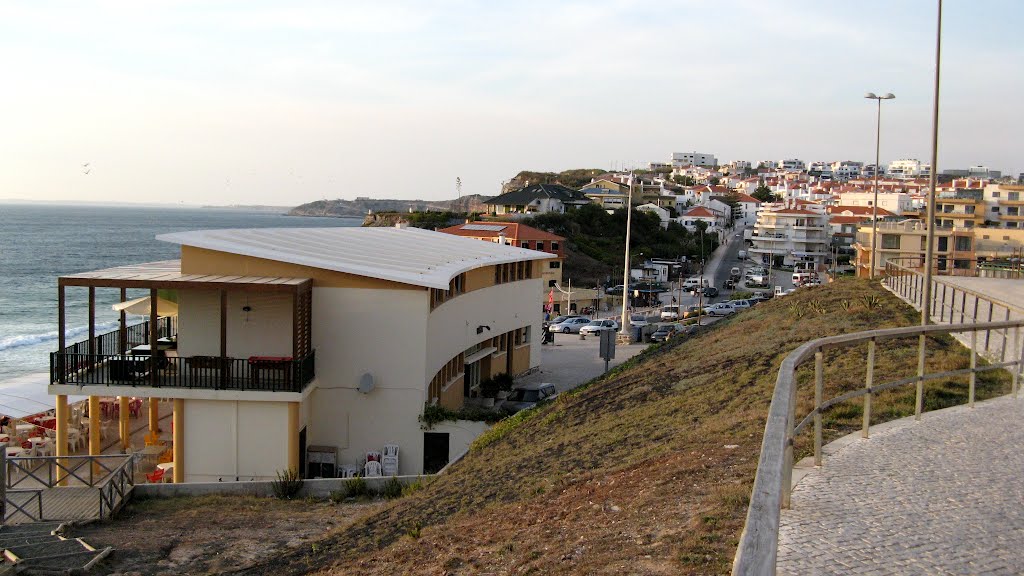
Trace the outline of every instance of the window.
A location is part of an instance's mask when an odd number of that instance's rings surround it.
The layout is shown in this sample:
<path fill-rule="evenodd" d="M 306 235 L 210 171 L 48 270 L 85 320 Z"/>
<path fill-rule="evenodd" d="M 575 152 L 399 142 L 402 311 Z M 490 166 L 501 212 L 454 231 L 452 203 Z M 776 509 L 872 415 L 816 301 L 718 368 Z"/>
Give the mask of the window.
<path fill-rule="evenodd" d="M 970 251 L 972 238 L 967 236 L 960 236 L 955 238 L 955 251 Z"/>
<path fill-rule="evenodd" d="M 536 244 L 536 250 L 538 250 L 542 251 L 545 249 L 544 246 L 544 242 L 542 241 L 537 241 Z"/>
<path fill-rule="evenodd" d="M 949 238 L 947 237 L 938 237 L 938 251 L 945 252 L 949 250 L 948 244 Z"/>
<path fill-rule="evenodd" d="M 992 193 L 992 197 L 995 198 L 999 198 L 1000 196 L 1000 192 L 998 191 L 993 191 Z"/>
<path fill-rule="evenodd" d="M 996 214 L 1000 213 L 1000 211 L 999 207 L 992 207 L 991 210 L 992 213 L 996 213 Z"/>
<path fill-rule="evenodd" d="M 551 244 L 551 251 L 556 252 L 559 250 L 559 243 L 557 242 L 552 241 Z"/>
<path fill-rule="evenodd" d="M 555 287 L 557 281 L 553 279 L 552 279 L 548 281 L 548 286 L 551 287 Z"/>
<path fill-rule="evenodd" d="M 1010 201 L 1018 201 L 1020 198 L 1019 199 L 1020 193 L 1018 192 L 1008 192 L 1008 197 L 1006 198 Z"/>
<path fill-rule="evenodd" d="M 526 344 L 530 343 L 531 339 L 531 326 L 527 326 L 522 329 L 523 333 L 522 344 Z"/>
<path fill-rule="evenodd" d="M 549 264 L 549 268 L 552 269 L 559 269 L 560 267 L 560 262 L 558 261 L 551 261 Z"/>
<path fill-rule="evenodd" d="M 891 234 L 882 234 L 881 243 L 881 247 L 884 249 L 899 249 L 900 245 L 900 239 L 899 235 Z"/>
<path fill-rule="evenodd" d="M 968 214 L 975 214 L 976 207 L 973 205 L 967 205 L 969 206 L 965 206 L 965 213 Z"/>
<path fill-rule="evenodd" d="M 521 244 L 521 248 L 528 249 L 529 247 L 529 242 L 527 241 L 522 241 Z"/>

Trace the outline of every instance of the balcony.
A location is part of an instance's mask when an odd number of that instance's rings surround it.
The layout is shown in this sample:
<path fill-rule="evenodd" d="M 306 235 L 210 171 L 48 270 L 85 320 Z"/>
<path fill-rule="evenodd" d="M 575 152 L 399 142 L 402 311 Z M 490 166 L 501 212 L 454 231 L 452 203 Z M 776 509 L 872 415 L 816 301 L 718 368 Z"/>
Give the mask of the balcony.
<path fill-rule="evenodd" d="M 300 392 L 315 377 L 315 350 L 298 359 L 287 357 L 262 357 L 236 358 L 202 355 L 182 357 L 176 355 L 175 318 L 167 317 L 158 320 L 158 354 L 154 363 L 148 338 L 150 333 L 148 321 L 127 328 L 124 332 L 117 330 L 72 345 L 61 351 L 50 354 L 50 381 L 83 386 L 95 385 L 140 386 L 219 390 L 288 392 Z"/>
<path fill-rule="evenodd" d="M 1016 200 L 999 198 L 998 203 L 1001 206 L 1024 206 L 1024 199 L 1018 199 Z"/>
<path fill-rule="evenodd" d="M 1024 214 L 1017 213 L 1012 215 L 1008 214 L 999 214 L 999 220 L 1010 221 L 1024 221 Z"/>
<path fill-rule="evenodd" d="M 275 392 L 301 392 L 315 377 L 315 353 L 311 346 L 312 282 L 309 278 L 259 277 L 182 274 L 178 260 L 75 274 L 58 278 L 59 327 L 58 350 L 50 355 L 50 380 L 53 385 L 146 387 L 153 388 Z M 149 320 L 129 327 L 123 310 L 119 329 L 96 336 L 92 325 L 86 340 L 65 347 L 65 292 L 68 287 L 88 287 L 90 307 L 94 306 L 96 288 L 120 288 L 122 302 L 127 300 L 126 289 L 149 289 L 149 298 L 143 300 Z M 179 301 L 175 311 L 164 311 L 161 301 L 158 290 Z"/>

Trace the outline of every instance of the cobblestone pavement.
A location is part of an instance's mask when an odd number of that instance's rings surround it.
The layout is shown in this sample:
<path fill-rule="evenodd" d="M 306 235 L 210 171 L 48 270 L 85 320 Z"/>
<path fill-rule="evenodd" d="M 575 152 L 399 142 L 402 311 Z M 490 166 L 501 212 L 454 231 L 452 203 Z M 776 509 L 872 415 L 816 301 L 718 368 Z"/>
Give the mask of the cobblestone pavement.
<path fill-rule="evenodd" d="M 826 451 L 824 466 L 804 477 L 793 491 L 791 509 L 783 511 L 779 538 L 778 574 L 823 574 L 1024 574 L 1024 426 L 1024 399 L 1005 397 L 977 404 L 975 409 L 957 407 L 925 414 L 920 422 L 907 419 L 884 425 L 867 440 L 841 441 L 831 458 Z"/>

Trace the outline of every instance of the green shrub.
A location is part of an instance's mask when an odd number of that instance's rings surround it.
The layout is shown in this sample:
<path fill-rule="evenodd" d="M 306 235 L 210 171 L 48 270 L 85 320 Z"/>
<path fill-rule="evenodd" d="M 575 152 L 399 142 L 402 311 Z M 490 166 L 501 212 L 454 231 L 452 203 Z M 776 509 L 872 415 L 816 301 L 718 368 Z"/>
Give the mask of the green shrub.
<path fill-rule="evenodd" d="M 439 422 L 460 420 L 481 421 L 491 423 L 499 421 L 504 417 L 503 413 L 477 406 L 466 406 L 458 410 L 453 410 L 437 405 L 427 405 L 419 418 L 422 430 L 430 430 Z"/>
<path fill-rule="evenodd" d="M 506 391 L 510 391 L 514 383 L 514 379 L 513 376 L 507 373 L 499 373 L 493 377 L 493 381 L 497 386 L 498 390 Z"/>
<path fill-rule="evenodd" d="M 393 499 L 401 497 L 403 494 L 403 483 L 394 476 L 391 476 L 384 484 L 381 493 L 386 499 Z"/>
<path fill-rule="evenodd" d="M 277 479 L 272 482 L 272 491 L 276 498 L 283 499 L 291 499 L 299 492 L 303 485 L 303 481 L 299 476 L 297 469 L 288 469 L 286 470 L 277 472 Z"/>
<path fill-rule="evenodd" d="M 373 493 L 366 482 L 362 477 L 356 477 L 346 481 L 344 484 L 344 488 L 345 496 L 355 498 L 371 496 Z"/>
<path fill-rule="evenodd" d="M 424 485 L 421 477 L 417 477 L 417 479 L 413 482 L 406 484 L 402 487 L 402 496 L 407 496 L 419 491 L 423 489 Z"/>
<path fill-rule="evenodd" d="M 346 489 L 341 489 L 339 490 L 333 490 L 328 494 L 329 501 L 336 504 L 344 501 L 347 496 Z"/>

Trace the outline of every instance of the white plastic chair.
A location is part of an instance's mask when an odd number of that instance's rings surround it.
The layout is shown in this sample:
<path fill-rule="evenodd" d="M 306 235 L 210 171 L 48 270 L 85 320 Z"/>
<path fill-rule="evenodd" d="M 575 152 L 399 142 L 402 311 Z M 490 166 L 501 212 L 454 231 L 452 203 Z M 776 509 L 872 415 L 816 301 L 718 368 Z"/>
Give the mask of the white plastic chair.
<path fill-rule="evenodd" d="M 353 478 L 357 476 L 359 471 L 359 467 L 354 465 L 341 465 L 338 470 L 340 478 Z"/>
<path fill-rule="evenodd" d="M 371 451 L 367 451 L 366 456 L 366 462 L 373 461 L 381 462 L 381 452 L 372 450 Z"/>
<path fill-rule="evenodd" d="M 399 454 L 399 446 L 395 444 L 384 444 L 382 456 L 386 457 L 393 457 L 397 458 Z"/>
<path fill-rule="evenodd" d="M 378 477 L 382 476 L 382 467 L 380 462 L 374 460 L 370 460 L 365 464 L 364 469 L 364 477 Z"/>

